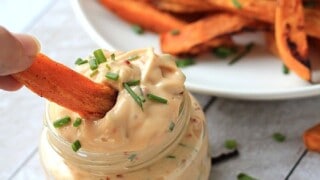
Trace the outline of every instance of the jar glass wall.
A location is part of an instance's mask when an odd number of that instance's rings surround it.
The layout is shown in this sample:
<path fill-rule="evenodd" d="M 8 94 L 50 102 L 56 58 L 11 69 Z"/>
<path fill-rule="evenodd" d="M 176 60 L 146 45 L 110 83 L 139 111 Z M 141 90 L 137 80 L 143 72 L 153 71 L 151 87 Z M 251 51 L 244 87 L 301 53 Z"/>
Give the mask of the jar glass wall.
<path fill-rule="evenodd" d="M 51 121 L 48 114 L 45 119 L 45 126 L 42 133 L 40 148 L 40 155 L 43 166 L 49 178 L 60 179 L 110 179 L 123 178 L 131 180 L 156 179 L 167 179 L 196 180 L 194 179 L 204 180 L 208 180 L 211 164 L 208 148 L 208 139 L 204 115 L 200 106 L 196 100 L 186 92 L 178 122 L 175 127 L 171 137 L 166 142 L 160 146 L 146 149 L 139 152 L 122 152 L 114 154 L 80 151 L 76 153 L 72 151 L 69 144 L 55 134 L 50 125 Z"/>

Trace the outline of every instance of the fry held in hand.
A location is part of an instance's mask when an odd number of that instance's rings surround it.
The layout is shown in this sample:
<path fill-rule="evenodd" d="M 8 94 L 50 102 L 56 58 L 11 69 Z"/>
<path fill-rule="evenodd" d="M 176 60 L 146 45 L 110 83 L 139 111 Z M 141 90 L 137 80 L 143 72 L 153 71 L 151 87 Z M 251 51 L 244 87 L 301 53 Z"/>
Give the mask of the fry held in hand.
<path fill-rule="evenodd" d="M 78 113 L 83 117 L 90 120 L 94 120 L 103 117 L 107 111 L 109 111 L 114 105 L 117 95 L 116 90 L 106 85 L 98 84 L 92 81 L 78 73 L 68 68 L 63 65 L 53 61 L 48 57 L 42 54 L 38 54 L 30 68 L 22 72 L 14 74 L 13 77 L 38 95 L 56 103 Z"/>

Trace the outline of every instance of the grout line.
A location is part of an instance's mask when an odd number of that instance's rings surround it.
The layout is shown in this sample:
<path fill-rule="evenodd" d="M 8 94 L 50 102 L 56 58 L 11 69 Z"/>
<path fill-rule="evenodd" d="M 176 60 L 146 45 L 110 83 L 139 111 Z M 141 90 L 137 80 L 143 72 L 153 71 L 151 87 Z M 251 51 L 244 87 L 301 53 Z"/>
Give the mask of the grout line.
<path fill-rule="evenodd" d="M 285 178 L 285 180 L 289 180 L 290 177 L 294 171 L 300 163 L 304 157 L 305 157 L 308 152 L 308 151 L 306 148 L 299 158 L 292 168 L 288 174 Z"/>
<path fill-rule="evenodd" d="M 53 8 L 54 4 L 58 2 L 55 0 L 50 0 L 52 1 L 48 3 L 45 8 L 43 8 L 37 16 L 35 16 L 31 22 L 23 28 L 22 32 L 24 32 L 24 33 L 30 30 L 31 30 L 32 27 L 42 18 L 43 18 L 44 14 L 48 12 L 49 10 L 49 9 Z"/>
<path fill-rule="evenodd" d="M 205 106 L 203 107 L 203 111 L 206 112 L 215 101 L 217 98 L 218 97 L 212 96 Z"/>
<path fill-rule="evenodd" d="M 9 180 L 13 179 L 24 166 L 35 156 L 38 151 L 38 147 L 37 147 L 32 150 L 32 151 L 27 157 L 17 168 L 11 175 L 12 176 L 9 176 L 8 180 Z"/>

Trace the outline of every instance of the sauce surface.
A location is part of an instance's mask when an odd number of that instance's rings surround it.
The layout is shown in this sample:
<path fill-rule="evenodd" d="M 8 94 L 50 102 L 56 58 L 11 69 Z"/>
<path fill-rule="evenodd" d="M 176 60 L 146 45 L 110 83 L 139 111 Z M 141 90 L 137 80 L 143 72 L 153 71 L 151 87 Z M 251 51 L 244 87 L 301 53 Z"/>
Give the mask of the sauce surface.
<path fill-rule="evenodd" d="M 168 55 L 156 55 L 152 48 L 148 48 L 124 52 L 114 52 L 103 51 L 107 61 L 99 64 L 98 68 L 94 70 L 90 69 L 90 62 L 95 56 L 88 56 L 89 63 L 76 66 L 76 71 L 98 83 L 108 84 L 119 91 L 115 106 L 102 119 L 94 121 L 87 121 L 84 119 L 79 127 L 73 127 L 72 123 L 79 115 L 71 111 L 53 103 L 50 104 L 49 115 L 51 120 L 54 121 L 66 116 L 72 117 L 70 125 L 55 129 L 56 133 L 63 137 L 66 141 L 71 142 L 78 140 L 81 142 L 81 148 L 87 151 L 98 152 L 107 152 L 138 151 L 150 147 L 162 144 L 169 136 L 172 128 L 176 122 L 185 89 L 184 85 L 185 77 L 177 67 L 172 57 Z M 129 86 L 132 91 L 143 101 L 142 106 L 138 104 L 123 84 L 135 81 L 139 81 L 138 85 Z M 147 98 L 151 94 L 166 100 L 168 102 L 165 103 Z M 106 77 L 107 74 L 112 75 L 118 78 L 110 78 Z"/>

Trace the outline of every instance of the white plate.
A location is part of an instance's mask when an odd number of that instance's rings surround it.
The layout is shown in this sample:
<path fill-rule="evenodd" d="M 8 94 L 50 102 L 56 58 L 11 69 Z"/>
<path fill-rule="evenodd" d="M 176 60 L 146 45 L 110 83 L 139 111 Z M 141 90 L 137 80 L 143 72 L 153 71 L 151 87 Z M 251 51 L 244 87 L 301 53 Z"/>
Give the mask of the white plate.
<path fill-rule="evenodd" d="M 232 66 L 228 65 L 228 61 L 214 58 L 211 54 L 204 55 L 200 57 L 195 65 L 182 69 L 187 78 L 186 83 L 187 88 L 193 92 L 197 92 L 224 97 L 241 99 L 264 100 L 286 99 L 312 96 L 320 94 L 320 85 L 312 85 L 302 80 L 292 72 L 288 75 L 284 75 L 282 71 L 282 65 L 281 61 L 268 53 L 264 48 L 262 34 L 247 34 L 236 37 L 237 42 L 246 43 L 253 41 L 257 44 L 252 51 L 238 62 Z M 128 50 L 153 46 L 157 52 L 160 52 L 159 44 L 157 35 L 152 33 L 146 33 L 142 35 L 138 35 L 133 32 L 130 25 L 102 7 L 96 0 L 72 0 L 72 5 L 77 16 L 83 26 L 93 39 L 102 47 L 107 49 Z"/>

